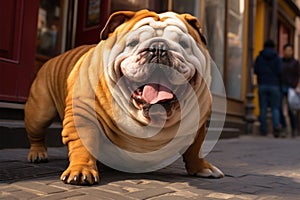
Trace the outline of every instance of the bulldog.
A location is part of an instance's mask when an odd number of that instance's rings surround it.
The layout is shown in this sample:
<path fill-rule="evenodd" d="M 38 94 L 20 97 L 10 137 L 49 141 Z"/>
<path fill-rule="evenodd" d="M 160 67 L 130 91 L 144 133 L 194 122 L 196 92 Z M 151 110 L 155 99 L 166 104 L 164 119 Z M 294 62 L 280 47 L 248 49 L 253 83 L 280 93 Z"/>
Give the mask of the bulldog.
<path fill-rule="evenodd" d="M 206 45 L 206 41 L 197 18 L 189 14 L 180 14 L 169 12 L 159 14 L 146 10 L 136 12 L 122 11 L 112 14 L 101 33 L 99 44 L 78 47 L 48 61 L 39 71 L 31 87 L 29 97 L 25 105 L 25 124 L 31 146 L 28 156 L 28 160 L 35 163 L 48 161 L 47 149 L 45 145 L 45 130 L 58 114 L 63 123 L 62 138 L 63 143 L 68 146 L 69 154 L 69 167 L 61 174 L 61 180 L 65 183 L 83 185 L 91 185 L 99 182 L 99 175 L 96 163 L 97 159 L 114 168 L 131 172 L 139 172 L 155 170 L 168 165 L 182 155 L 188 175 L 219 178 L 224 176 L 220 170 L 205 160 L 201 155 L 201 147 L 206 134 L 206 121 L 211 112 L 212 97 L 209 89 L 211 80 L 210 71 L 210 57 Z"/>

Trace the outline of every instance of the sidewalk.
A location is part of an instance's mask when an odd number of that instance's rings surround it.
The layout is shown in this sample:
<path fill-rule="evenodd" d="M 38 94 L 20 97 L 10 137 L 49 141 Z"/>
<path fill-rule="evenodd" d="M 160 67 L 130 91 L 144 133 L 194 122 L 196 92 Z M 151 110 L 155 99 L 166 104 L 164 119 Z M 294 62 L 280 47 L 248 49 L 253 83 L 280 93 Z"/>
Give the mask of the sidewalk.
<path fill-rule="evenodd" d="M 212 152 L 206 158 L 224 171 L 226 175 L 224 179 L 206 179 L 187 176 L 181 159 L 170 166 L 155 172 L 140 174 L 132 174 L 116 171 L 102 165 L 100 165 L 101 184 L 90 187 L 76 186 L 63 184 L 59 179 L 60 174 L 67 166 L 67 153 L 66 148 L 49 148 L 49 156 L 51 160 L 49 163 L 39 164 L 30 164 L 25 161 L 29 149 L 4 149 L 0 150 L 0 199 L 46 199 L 52 200 L 57 199 L 87 200 L 90 199 L 116 199 L 125 200 L 140 199 L 159 200 L 210 199 L 282 199 L 300 199 L 300 138 L 293 139 L 289 138 L 281 139 L 275 139 L 270 136 L 269 137 L 241 136 L 240 138 L 224 140 L 219 141 Z"/>

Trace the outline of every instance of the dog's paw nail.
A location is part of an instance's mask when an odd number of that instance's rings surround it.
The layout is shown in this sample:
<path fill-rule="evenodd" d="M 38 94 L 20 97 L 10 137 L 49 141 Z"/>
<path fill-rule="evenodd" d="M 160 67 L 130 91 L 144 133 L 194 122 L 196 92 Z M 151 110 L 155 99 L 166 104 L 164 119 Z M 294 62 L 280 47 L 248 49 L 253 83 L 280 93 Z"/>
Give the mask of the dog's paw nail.
<path fill-rule="evenodd" d="M 60 179 L 64 182 L 65 182 L 67 178 L 67 176 L 64 176 Z"/>
<path fill-rule="evenodd" d="M 87 176 L 85 174 L 83 177 L 84 182 L 85 181 L 87 180 Z"/>
<path fill-rule="evenodd" d="M 95 176 L 94 179 L 95 184 L 99 183 L 98 182 L 98 180 Z"/>
<path fill-rule="evenodd" d="M 77 181 L 78 180 L 78 176 L 75 175 L 73 178 L 74 181 Z"/>
<path fill-rule="evenodd" d="M 78 176 L 76 175 L 71 179 L 70 184 L 75 185 L 79 184 L 78 183 Z"/>
<path fill-rule="evenodd" d="M 91 185 L 93 184 L 88 181 L 88 178 L 85 174 L 83 177 L 82 185 Z"/>

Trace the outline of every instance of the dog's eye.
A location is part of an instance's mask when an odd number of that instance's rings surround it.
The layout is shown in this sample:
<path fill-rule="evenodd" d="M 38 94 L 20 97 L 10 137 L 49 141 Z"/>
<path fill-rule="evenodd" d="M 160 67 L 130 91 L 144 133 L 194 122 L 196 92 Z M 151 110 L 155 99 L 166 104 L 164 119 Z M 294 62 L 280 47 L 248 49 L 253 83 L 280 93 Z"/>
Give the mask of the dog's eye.
<path fill-rule="evenodd" d="M 127 44 L 127 47 L 134 47 L 140 42 L 138 40 L 134 40 L 130 42 Z"/>
<path fill-rule="evenodd" d="M 186 41 L 182 40 L 178 42 L 180 43 L 179 44 L 185 49 L 189 47 L 188 43 Z"/>

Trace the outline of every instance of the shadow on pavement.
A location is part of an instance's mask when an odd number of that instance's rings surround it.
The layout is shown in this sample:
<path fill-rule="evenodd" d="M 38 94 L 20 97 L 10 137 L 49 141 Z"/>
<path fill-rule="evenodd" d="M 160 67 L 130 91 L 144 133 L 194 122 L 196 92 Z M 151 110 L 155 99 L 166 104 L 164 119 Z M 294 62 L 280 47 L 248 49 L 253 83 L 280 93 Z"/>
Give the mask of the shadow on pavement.
<path fill-rule="evenodd" d="M 178 160 L 172 165 L 158 171 L 147 173 L 136 174 L 117 171 L 101 164 L 98 165 L 101 179 L 101 183 L 90 188 L 100 188 L 114 185 L 115 186 L 130 188 L 138 187 L 138 188 L 142 187 L 149 190 L 154 190 L 160 187 L 176 187 L 180 186 L 181 190 L 191 191 L 195 193 L 200 193 L 205 192 L 209 193 L 214 192 L 236 195 L 243 194 L 252 194 L 257 196 L 264 195 L 284 196 L 287 195 L 300 195 L 300 183 L 289 177 L 281 176 L 276 176 L 268 174 L 257 174 L 249 172 L 247 175 L 247 171 L 242 175 L 233 176 L 228 174 L 223 179 L 214 179 L 193 177 L 186 174 L 182 161 Z M 64 185 L 63 183 L 59 183 L 59 177 L 68 164 L 67 157 L 66 159 L 60 158 L 56 158 L 47 163 L 33 164 L 18 160 L 13 160 L 1 161 L 0 186 L 1 188 L 1 183 L 12 184 L 16 182 L 48 182 L 49 184 L 55 182 L 60 185 Z M 74 190 L 88 186 L 64 186 L 70 187 Z M 226 174 L 227 169 L 223 169 Z"/>

